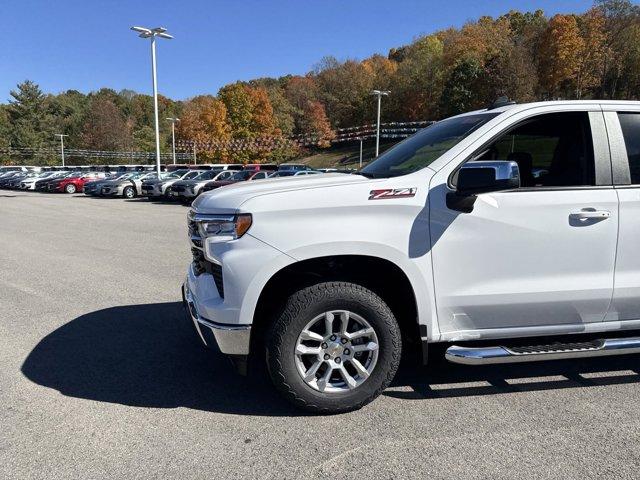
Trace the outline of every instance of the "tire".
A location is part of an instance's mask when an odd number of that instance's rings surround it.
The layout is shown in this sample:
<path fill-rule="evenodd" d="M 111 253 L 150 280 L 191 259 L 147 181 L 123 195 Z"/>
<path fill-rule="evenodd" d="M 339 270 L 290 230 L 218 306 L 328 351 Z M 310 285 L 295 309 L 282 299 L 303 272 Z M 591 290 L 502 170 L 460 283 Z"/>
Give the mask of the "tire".
<path fill-rule="evenodd" d="M 77 189 L 75 185 L 70 183 L 65 186 L 65 192 L 68 194 L 72 194 L 76 193 Z"/>
<path fill-rule="evenodd" d="M 392 312 L 383 300 L 371 291 L 358 284 L 342 282 L 324 282 L 302 289 L 291 295 L 271 326 L 266 338 L 266 356 L 269 373 L 276 388 L 293 404 L 307 411 L 319 413 L 340 413 L 359 409 L 373 400 L 388 386 L 396 374 L 401 357 L 402 343 L 400 329 Z M 345 334 L 341 332 L 345 320 L 348 327 Z M 313 349 L 312 353 L 299 353 L 306 352 L 307 347 Z"/>
<path fill-rule="evenodd" d="M 129 199 L 133 199 L 135 196 L 136 195 L 135 190 L 133 186 L 128 186 L 123 189 L 123 197 Z"/>

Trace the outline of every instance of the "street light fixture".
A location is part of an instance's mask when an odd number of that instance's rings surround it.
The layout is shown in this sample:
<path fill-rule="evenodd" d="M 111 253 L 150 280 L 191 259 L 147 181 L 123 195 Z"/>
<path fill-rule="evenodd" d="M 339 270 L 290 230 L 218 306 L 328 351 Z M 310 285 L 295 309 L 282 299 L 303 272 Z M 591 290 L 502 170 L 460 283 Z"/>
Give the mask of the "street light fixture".
<path fill-rule="evenodd" d="M 371 94 L 377 96 L 377 121 L 376 144 L 376 152 L 375 154 L 377 158 L 379 154 L 379 148 L 380 128 L 381 106 L 381 97 L 390 95 L 390 91 L 378 90 L 373 90 Z"/>
<path fill-rule="evenodd" d="M 62 167 L 66 166 L 65 165 L 64 148 L 64 137 L 68 137 L 68 135 L 64 134 L 54 134 L 54 136 L 56 136 L 60 138 L 61 146 L 61 155 Z"/>
<path fill-rule="evenodd" d="M 159 124 L 157 88 L 156 59 L 156 52 L 155 41 L 156 37 L 171 39 L 174 37 L 166 33 L 166 28 L 160 27 L 151 29 L 134 25 L 131 30 L 138 32 L 140 38 L 151 38 L 151 52 L 152 74 L 154 108 L 155 135 L 156 143 L 156 165 L 158 178 L 160 175 L 160 147 Z"/>
<path fill-rule="evenodd" d="M 174 166 L 176 164 L 176 160 L 175 139 L 175 123 L 180 121 L 180 119 L 176 117 L 167 117 L 166 120 L 170 121 L 172 125 L 172 144 L 173 162 Z"/>

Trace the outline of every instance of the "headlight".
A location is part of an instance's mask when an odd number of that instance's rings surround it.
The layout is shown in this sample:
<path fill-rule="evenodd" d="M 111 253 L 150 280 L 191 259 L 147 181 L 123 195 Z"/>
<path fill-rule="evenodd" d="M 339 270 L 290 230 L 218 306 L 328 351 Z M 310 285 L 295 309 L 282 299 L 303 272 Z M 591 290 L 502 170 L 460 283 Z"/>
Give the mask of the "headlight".
<path fill-rule="evenodd" d="M 198 231 L 202 239 L 209 239 L 214 242 L 225 242 L 241 238 L 248 230 L 252 224 L 252 218 L 251 214 L 226 215 L 201 215 L 197 214 L 192 216 L 196 223 Z"/>

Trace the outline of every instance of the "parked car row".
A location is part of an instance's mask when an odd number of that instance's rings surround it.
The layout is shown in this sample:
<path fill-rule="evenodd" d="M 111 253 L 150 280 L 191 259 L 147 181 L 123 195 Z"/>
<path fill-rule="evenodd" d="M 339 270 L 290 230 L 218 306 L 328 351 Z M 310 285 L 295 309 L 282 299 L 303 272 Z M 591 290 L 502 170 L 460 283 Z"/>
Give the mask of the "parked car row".
<path fill-rule="evenodd" d="M 205 166 L 184 168 L 161 173 L 159 178 L 156 172 L 144 171 L 132 171 L 112 173 L 80 170 L 35 172 L 31 171 L 15 170 L 0 172 L 0 189 L 17 189 L 69 194 L 80 193 L 91 196 L 132 198 L 141 197 L 171 199 L 188 203 L 204 192 L 239 182 L 275 178 L 318 174 L 323 172 L 319 170 L 314 170 L 302 164 L 251 164 L 247 165 L 237 164 L 218 164 Z"/>

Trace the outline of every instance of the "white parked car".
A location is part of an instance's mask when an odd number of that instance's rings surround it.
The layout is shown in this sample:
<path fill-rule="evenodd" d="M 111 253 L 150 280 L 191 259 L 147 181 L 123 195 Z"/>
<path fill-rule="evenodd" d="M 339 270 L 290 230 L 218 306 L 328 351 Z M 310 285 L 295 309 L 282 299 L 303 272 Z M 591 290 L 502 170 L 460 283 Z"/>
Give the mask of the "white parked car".
<path fill-rule="evenodd" d="M 637 251 L 640 234 L 640 102 L 588 101 L 561 101 L 516 105 L 507 104 L 450 118 L 427 127 L 386 152 L 356 175 L 330 174 L 241 183 L 200 196 L 193 204 L 188 221 L 193 257 L 183 289 L 189 315 L 202 341 L 233 357 L 240 367 L 249 354 L 266 359 L 273 382 L 288 399 L 308 411 L 339 412 L 361 407 L 385 390 L 396 373 L 402 352 L 426 362 L 430 344 L 445 343 L 447 360 L 470 365 L 543 360 L 640 352 L 640 338 L 632 334 L 640 325 L 640 256 Z"/>

